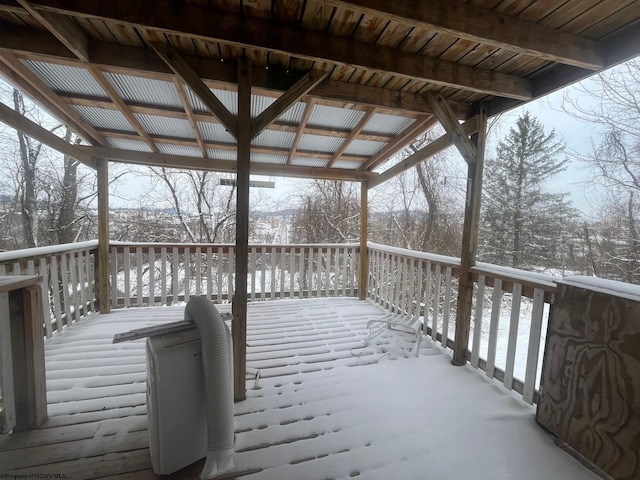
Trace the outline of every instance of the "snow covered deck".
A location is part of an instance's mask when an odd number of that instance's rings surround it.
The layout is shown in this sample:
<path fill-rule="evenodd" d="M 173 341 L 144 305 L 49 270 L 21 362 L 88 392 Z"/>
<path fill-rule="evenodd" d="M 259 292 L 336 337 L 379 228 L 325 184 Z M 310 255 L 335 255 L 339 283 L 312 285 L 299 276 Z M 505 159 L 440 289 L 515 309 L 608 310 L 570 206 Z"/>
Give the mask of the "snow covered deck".
<path fill-rule="evenodd" d="M 260 389 L 249 388 L 246 401 L 236 404 L 236 473 L 223 478 L 294 480 L 365 478 L 370 479 L 526 479 L 561 478 L 565 480 L 599 478 L 562 449 L 535 422 L 533 408 L 473 367 L 451 367 L 449 354 L 424 338 L 418 359 L 411 354 L 413 336 L 399 332 L 385 333 L 364 349 L 367 321 L 385 314 L 375 303 L 349 298 L 256 302 L 249 304 L 248 329 L 248 366 L 261 369 Z M 137 479 L 156 478 L 151 469 L 146 426 L 144 340 L 113 345 L 110 341 L 115 333 L 183 318 L 181 306 L 120 309 L 109 315 L 92 315 L 46 341 L 49 418 L 41 430 L 0 436 L 0 474 L 60 474 L 69 479 L 113 477 Z M 196 478 L 203 464 L 199 462 L 169 478 Z"/>

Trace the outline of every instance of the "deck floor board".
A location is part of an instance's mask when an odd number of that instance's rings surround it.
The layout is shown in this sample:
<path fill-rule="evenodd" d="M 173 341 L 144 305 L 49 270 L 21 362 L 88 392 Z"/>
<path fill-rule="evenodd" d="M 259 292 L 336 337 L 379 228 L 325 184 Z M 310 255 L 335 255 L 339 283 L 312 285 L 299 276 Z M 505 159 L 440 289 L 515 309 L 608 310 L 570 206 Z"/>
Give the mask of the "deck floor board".
<path fill-rule="evenodd" d="M 235 404 L 235 471 L 220 478 L 255 480 L 313 480 L 358 478 L 475 478 L 511 478 L 509 472 L 525 472 L 521 479 L 544 478 L 588 479 L 598 478 L 554 445 L 550 437 L 534 425 L 532 408 L 472 368 L 455 369 L 449 366 L 448 353 L 424 339 L 418 359 L 412 355 L 413 336 L 400 333 L 384 334 L 364 349 L 368 321 L 386 313 L 371 302 L 343 298 L 251 302 L 248 307 L 247 366 L 261 369 L 259 389 L 248 382 L 247 400 Z M 112 345 L 114 333 L 182 319 L 184 306 L 118 309 L 110 315 L 90 315 L 46 342 L 49 417 L 40 430 L 0 436 L 0 473 L 25 474 L 63 474 L 68 479 L 157 479 L 150 466 L 146 421 L 146 368 L 144 339 Z M 459 465 L 437 439 L 449 428 L 459 437 L 460 422 L 479 425 L 522 465 L 495 464 L 506 476 Z M 459 412 L 442 410 L 428 403 L 441 396 L 457 406 L 466 393 L 467 385 L 494 396 L 497 409 L 507 416 L 496 423 L 483 417 L 471 398 L 461 419 Z M 513 444 L 526 434 L 540 440 L 535 452 L 518 452 Z M 434 431 L 421 431 L 407 415 L 422 414 L 433 417 Z M 197 478 L 202 467 L 202 460 L 164 479 Z M 465 451 L 471 460 L 477 457 L 483 439 L 471 438 Z M 392 404 L 374 416 L 364 403 L 376 404 L 386 398 Z M 453 377 L 452 385 L 430 375 L 441 375 L 441 370 L 428 370 L 433 365 Z M 417 379 L 407 384 L 397 373 L 409 369 Z M 506 454 L 484 449 L 486 455 L 502 459 Z M 406 391 L 389 392 L 386 384 L 396 384 Z M 539 469 L 534 477 L 526 474 L 534 468 Z M 228 311 L 229 305 L 221 305 L 220 311 Z"/>

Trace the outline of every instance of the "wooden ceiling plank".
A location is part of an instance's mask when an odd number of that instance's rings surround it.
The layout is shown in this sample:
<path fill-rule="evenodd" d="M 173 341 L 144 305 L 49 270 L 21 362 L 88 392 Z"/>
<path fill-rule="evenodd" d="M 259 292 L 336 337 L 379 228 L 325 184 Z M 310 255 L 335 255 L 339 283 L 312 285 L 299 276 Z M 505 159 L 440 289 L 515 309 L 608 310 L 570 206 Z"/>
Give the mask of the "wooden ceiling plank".
<path fill-rule="evenodd" d="M 182 4 L 178 10 L 171 0 L 157 0 L 151 10 L 146 4 L 124 0 L 112 0 L 108 2 L 90 2 L 75 0 L 38 0 L 38 6 L 66 14 L 97 17 L 112 20 L 120 24 L 217 41 L 240 47 L 266 49 L 276 53 L 300 57 L 322 62 L 327 61 L 333 64 L 364 68 L 376 71 L 383 75 L 399 75 L 414 79 L 422 79 L 438 85 L 449 86 L 496 96 L 527 100 L 531 98 L 531 87 L 527 79 L 492 71 L 487 71 L 406 52 L 399 51 L 395 48 L 382 46 L 284 24 L 274 24 L 266 20 L 217 11 L 191 4 Z"/>
<path fill-rule="evenodd" d="M 151 47 L 177 76 L 194 91 L 194 92 L 235 138 L 237 135 L 237 120 L 209 89 L 202 80 L 200 76 L 185 62 L 177 51 L 167 44 L 158 42 L 150 42 Z"/>
<path fill-rule="evenodd" d="M 418 28 L 429 28 L 474 42 L 486 44 L 516 52 L 543 58 L 550 61 L 596 70 L 604 66 L 604 59 L 602 51 L 593 41 L 514 17 L 466 3 L 449 0 L 432 0 L 427 3 L 420 0 L 395 0 L 391 3 L 387 0 L 326 0 L 330 4 L 363 12 L 368 14 L 381 16 L 390 20 L 412 25 Z"/>
<path fill-rule="evenodd" d="M 318 99 L 325 98 L 367 106 L 390 109 L 412 114 L 432 113 L 423 98 L 418 94 L 407 92 L 397 92 L 386 89 L 330 80 L 325 80 L 307 94 Z M 90 59 L 104 71 L 167 80 L 167 76 L 174 74 L 159 57 L 148 49 L 124 46 L 103 42 L 90 41 Z M 52 34 L 4 24 L 0 28 L 3 33 L 0 37 L 0 50 L 15 51 L 28 58 L 79 67 L 80 63 Z M 182 57 L 201 79 L 227 84 L 235 84 L 235 70 L 233 62 L 213 62 L 207 59 L 182 55 Z M 256 67 L 253 72 L 254 87 L 268 90 L 283 91 L 289 88 L 296 78 L 294 75 Z M 469 118 L 469 106 L 462 103 L 450 102 L 460 119 Z"/>
<path fill-rule="evenodd" d="M 68 143 L 59 137 L 0 102 L 0 120 L 5 123 L 38 141 L 62 153 L 71 157 L 92 168 L 96 169 L 96 163 L 93 157 L 72 144 Z"/>
<path fill-rule="evenodd" d="M 445 134 L 434 141 L 430 143 L 392 167 L 383 172 L 369 183 L 369 188 L 375 187 L 408 170 L 424 160 L 433 156 L 451 146 L 452 142 L 452 138 L 449 134 Z M 474 116 L 461 126 L 466 136 L 475 133 L 478 129 L 478 119 Z"/>
<path fill-rule="evenodd" d="M 306 74 L 301 78 L 290 88 L 256 118 L 252 121 L 251 130 L 251 139 L 256 137 L 295 103 L 326 78 L 327 72 L 316 72 L 312 70 Z"/>
<path fill-rule="evenodd" d="M 50 113 L 74 129 L 82 136 L 91 143 L 104 144 L 106 139 L 88 122 L 72 109 L 69 106 L 63 99 L 54 92 L 30 70 L 14 55 L 8 52 L 0 54 L 0 58 L 16 75 L 15 80 L 19 79 L 21 84 L 28 84 L 29 90 L 33 90 L 46 99 L 48 104 L 51 109 Z"/>
<path fill-rule="evenodd" d="M 424 116 L 419 118 L 402 132 L 391 142 L 379 152 L 362 165 L 361 170 L 367 170 L 371 171 L 387 161 L 409 143 L 437 123 L 436 117 L 430 116 Z"/>
<path fill-rule="evenodd" d="M 181 81 L 178 78 L 174 79 L 174 83 L 188 120 L 193 131 L 198 145 L 204 158 L 209 158 L 208 153 L 201 133 L 196 121 L 193 110 L 190 104 L 183 85 Z"/>
<path fill-rule="evenodd" d="M 97 81 L 101 88 L 106 92 L 108 96 L 142 139 L 146 142 L 153 152 L 159 152 L 153 141 L 125 102 L 97 66 L 89 64 L 88 69 L 93 78 Z"/>
<path fill-rule="evenodd" d="M 234 161 L 182 156 L 125 150 L 108 147 L 83 147 L 77 147 L 87 155 L 122 163 L 173 168 L 213 171 L 233 173 L 237 173 L 237 163 Z M 370 180 L 376 177 L 375 173 L 356 170 L 307 167 L 270 164 L 251 162 L 251 174 L 304 178 L 315 178 L 335 180 L 354 181 Z"/>
<path fill-rule="evenodd" d="M 449 108 L 446 101 L 442 95 L 429 92 L 425 92 L 424 96 L 427 102 L 435 113 L 442 126 L 451 137 L 455 145 L 467 163 L 470 165 L 474 164 L 476 160 L 476 148 L 453 113 Z"/>
<path fill-rule="evenodd" d="M 357 136 L 364 128 L 376 111 L 373 107 L 367 111 L 359 122 L 346 139 L 344 140 L 339 148 L 332 157 L 326 167 L 331 168 L 335 163 L 342 155 L 348 147 Z"/>
<path fill-rule="evenodd" d="M 78 58 L 84 62 L 89 62 L 89 50 L 88 46 L 89 42 L 88 38 L 84 31 L 68 17 L 58 14 L 35 9 L 30 1 L 26 0 L 17 0 L 19 4 L 35 18 L 64 45 Z"/>
<path fill-rule="evenodd" d="M 310 99 L 306 106 L 293 142 L 287 159 L 287 165 L 291 166 L 292 162 L 305 129 L 307 123 L 309 119 L 315 103 L 315 99 Z"/>

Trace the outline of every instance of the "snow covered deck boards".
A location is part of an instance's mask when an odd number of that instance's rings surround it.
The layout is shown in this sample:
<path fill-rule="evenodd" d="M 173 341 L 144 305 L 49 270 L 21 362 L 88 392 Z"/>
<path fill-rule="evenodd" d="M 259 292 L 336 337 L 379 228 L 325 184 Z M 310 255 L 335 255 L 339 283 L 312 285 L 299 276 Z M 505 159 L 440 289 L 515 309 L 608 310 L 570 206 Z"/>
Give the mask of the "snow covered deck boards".
<path fill-rule="evenodd" d="M 248 366 L 261 369 L 260 389 L 248 389 L 247 400 L 236 405 L 236 473 L 225 478 L 296 480 L 364 478 L 400 479 L 518 478 L 523 480 L 545 478 L 582 479 L 599 478 L 553 444 L 553 440 L 534 423 L 533 409 L 492 381 L 470 368 L 452 368 L 448 354 L 425 339 L 417 359 L 410 354 L 415 338 L 400 332 L 385 333 L 364 349 L 368 321 L 385 313 L 372 303 L 349 298 L 251 302 L 248 319 Z M 62 474 L 71 479 L 111 477 L 137 479 L 156 478 L 150 468 L 146 425 L 144 340 L 113 345 L 110 341 L 115 333 L 182 318 L 182 307 L 130 308 L 88 318 L 49 340 L 46 347 L 49 409 L 49 419 L 39 431 L 11 434 L 0 438 L 0 473 Z M 168 478 L 196 478 L 203 464 L 198 463 Z M 466 438 L 466 448 L 458 448 L 459 438 Z"/>

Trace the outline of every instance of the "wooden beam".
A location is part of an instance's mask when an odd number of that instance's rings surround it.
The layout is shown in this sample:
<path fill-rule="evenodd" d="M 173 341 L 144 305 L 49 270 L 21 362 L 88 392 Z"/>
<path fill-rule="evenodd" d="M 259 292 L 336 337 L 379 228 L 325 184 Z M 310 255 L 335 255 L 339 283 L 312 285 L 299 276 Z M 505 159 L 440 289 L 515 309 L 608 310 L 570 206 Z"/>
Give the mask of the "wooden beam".
<path fill-rule="evenodd" d="M 149 135 L 116 90 L 106 78 L 97 66 L 93 65 L 88 65 L 87 68 L 92 76 L 106 93 L 113 103 L 117 106 L 118 110 L 122 113 L 130 124 L 142 139 L 146 142 L 153 152 L 158 152 L 158 149 Z"/>
<path fill-rule="evenodd" d="M 110 313 L 110 290 L 109 286 L 110 270 L 110 251 L 109 228 L 109 223 L 108 160 L 101 158 L 96 158 L 98 205 L 98 257 L 96 274 L 99 311 L 104 314 Z"/>
<path fill-rule="evenodd" d="M 258 49 L 336 65 L 362 68 L 386 75 L 397 75 L 441 86 L 457 88 L 479 93 L 526 100 L 531 98 L 531 84 L 524 78 L 446 61 L 354 39 L 301 28 L 293 25 L 275 24 L 267 20 L 218 11 L 193 4 L 182 4 L 178 10 L 171 0 L 157 0 L 151 9 L 146 3 L 127 0 L 112 0 L 108 2 L 88 2 L 81 0 L 39 0 L 38 4 L 50 10 L 84 17 L 115 20 L 139 28 L 147 28 L 170 34 L 221 42 L 240 47 Z"/>
<path fill-rule="evenodd" d="M 359 280 L 358 285 L 359 299 L 364 301 L 367 297 L 369 272 L 367 243 L 368 237 L 368 193 L 369 187 L 366 182 L 361 182 L 360 187 L 361 195 L 360 212 L 360 244 L 359 267 Z"/>
<path fill-rule="evenodd" d="M 454 144 L 468 164 L 475 162 L 476 156 L 476 148 L 467 135 L 459 122 L 458 122 L 453 113 L 449 108 L 446 101 L 442 95 L 426 92 L 424 95 L 427 102 L 435 113 L 441 124 L 451 137 Z"/>
<path fill-rule="evenodd" d="M 299 80 L 256 118 L 252 121 L 251 128 L 251 139 L 257 136 L 295 103 L 327 77 L 327 72 L 316 72 L 312 70 L 305 75 Z"/>
<path fill-rule="evenodd" d="M 236 259 L 235 290 L 233 298 L 233 316 L 232 325 L 234 377 L 234 397 L 237 402 L 246 399 L 246 351 L 247 295 L 249 223 L 250 162 L 251 146 L 251 60 L 242 57 L 238 64 L 238 128 L 237 133 L 238 147 L 237 162 L 238 166 L 237 179 L 236 240 Z"/>
<path fill-rule="evenodd" d="M 366 14 L 423 29 L 434 30 L 470 41 L 540 58 L 550 61 L 593 70 L 601 69 L 604 65 L 604 55 L 596 42 L 554 29 L 470 4 L 452 0 L 431 0 L 427 3 L 420 0 L 395 0 L 391 3 L 387 0 L 327 0 L 326 3 L 354 10 Z"/>
<path fill-rule="evenodd" d="M 432 114 L 422 95 L 326 79 L 307 94 L 318 100 L 328 99 L 361 105 L 393 110 L 407 114 Z M 105 71 L 111 71 L 124 74 L 143 74 L 149 77 L 170 81 L 166 76 L 174 74 L 159 57 L 148 49 L 103 42 L 90 41 L 91 61 Z M 81 62 L 73 55 L 52 35 L 43 31 L 37 31 L 9 24 L 0 24 L 0 50 L 9 50 L 39 61 L 53 62 L 74 66 L 82 66 Z M 234 62 L 215 62 L 208 59 L 183 54 L 182 57 L 202 80 L 228 85 L 235 85 L 237 73 Z M 269 69 L 254 67 L 252 74 L 254 88 L 275 91 L 285 91 L 299 79 L 299 74 Z M 470 114 L 469 105 L 459 102 L 449 102 L 459 119 L 466 119 Z"/>
<path fill-rule="evenodd" d="M 91 143 L 98 144 L 103 144 L 106 142 L 104 138 L 95 128 L 75 111 L 29 69 L 13 54 L 7 52 L 0 54 L 0 59 L 17 75 L 10 80 L 16 81 L 19 89 L 25 84 L 29 87 L 24 92 L 34 91 L 46 100 L 50 113 L 54 116 L 73 129 Z"/>
<path fill-rule="evenodd" d="M 184 111 L 189 122 L 203 157 L 204 159 L 209 157 L 205 144 L 194 114 L 182 83 L 179 79 L 175 78 L 174 83 L 183 107 Z"/>
<path fill-rule="evenodd" d="M 88 155 L 104 158 L 117 162 L 129 164 L 184 169 L 237 173 L 237 165 L 236 161 L 213 159 L 205 159 L 193 157 L 126 150 L 107 147 L 81 147 L 75 147 Z M 376 178 L 377 174 L 370 172 L 356 170 L 332 168 L 323 168 L 253 163 L 251 169 L 252 174 L 301 178 L 315 178 L 331 180 L 360 181 Z"/>
<path fill-rule="evenodd" d="M 417 164 L 437 154 L 452 145 L 452 139 L 449 134 L 445 134 L 422 148 L 392 167 L 385 171 L 369 182 L 369 189 L 377 186 L 387 181 L 403 172 L 412 168 Z M 477 117 L 473 117 L 462 125 L 464 132 L 469 135 L 475 133 L 478 129 L 478 121 Z"/>
<path fill-rule="evenodd" d="M 383 164 L 405 147 L 409 143 L 434 126 L 437 121 L 433 116 L 424 116 L 419 118 L 402 132 L 392 141 L 379 152 L 364 163 L 360 169 L 371 171 Z"/>
<path fill-rule="evenodd" d="M 237 122 L 235 116 L 230 113 L 228 109 L 224 106 L 204 83 L 200 77 L 181 57 L 171 46 L 165 43 L 155 42 L 151 42 L 150 46 L 176 75 L 186 84 L 187 84 L 200 99 L 219 120 L 232 135 L 237 138 Z"/>
<path fill-rule="evenodd" d="M 291 165 L 301 139 L 315 104 L 315 100 L 311 99 L 307 103 L 297 131 L 294 140 L 290 149 L 287 161 L 287 165 Z"/>
<path fill-rule="evenodd" d="M 339 148 L 334 154 L 326 166 L 329 168 L 333 166 L 336 162 L 346 150 L 351 143 L 356 137 L 363 129 L 375 113 L 375 109 L 372 108 L 367 110 L 361 119 L 356 126 L 351 132 L 347 138 L 343 141 Z"/>
<path fill-rule="evenodd" d="M 88 154 L 82 151 L 80 148 L 66 142 L 61 138 L 52 133 L 28 119 L 4 104 L 0 103 L 0 121 L 20 131 L 38 141 L 62 153 L 71 157 L 92 168 L 96 168 L 95 160 Z"/>
<path fill-rule="evenodd" d="M 482 104 L 478 116 L 478 130 L 473 139 L 476 156 L 473 162 L 468 162 L 468 176 L 462 244 L 456 319 L 455 338 L 452 363 L 459 366 L 467 363 L 466 355 L 469 340 L 473 298 L 473 281 L 471 269 L 475 264 L 476 259 L 479 227 L 484 159 L 486 142 L 487 114 L 486 107 Z"/>
<path fill-rule="evenodd" d="M 40 10 L 34 8 L 31 2 L 27 0 L 17 0 L 19 4 L 35 18 L 79 59 L 83 62 L 89 62 L 89 41 L 87 36 L 83 30 L 72 20 L 68 17 L 58 14 Z"/>

